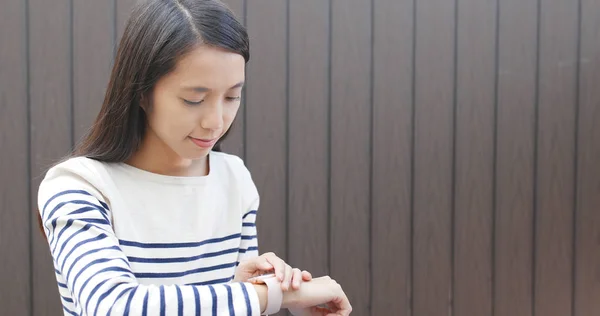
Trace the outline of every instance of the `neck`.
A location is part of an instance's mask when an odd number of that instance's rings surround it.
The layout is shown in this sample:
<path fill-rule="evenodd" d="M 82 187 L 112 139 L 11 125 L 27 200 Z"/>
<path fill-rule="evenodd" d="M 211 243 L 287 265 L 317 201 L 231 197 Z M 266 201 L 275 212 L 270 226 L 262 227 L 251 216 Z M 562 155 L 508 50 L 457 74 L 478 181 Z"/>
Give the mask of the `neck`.
<path fill-rule="evenodd" d="M 208 174 L 209 170 L 209 160 L 208 155 L 198 159 L 187 159 L 183 158 L 176 153 L 153 133 L 154 132 L 148 130 L 139 148 L 130 159 L 127 160 L 126 163 L 137 168 L 154 173 L 171 176 L 204 176 Z"/>

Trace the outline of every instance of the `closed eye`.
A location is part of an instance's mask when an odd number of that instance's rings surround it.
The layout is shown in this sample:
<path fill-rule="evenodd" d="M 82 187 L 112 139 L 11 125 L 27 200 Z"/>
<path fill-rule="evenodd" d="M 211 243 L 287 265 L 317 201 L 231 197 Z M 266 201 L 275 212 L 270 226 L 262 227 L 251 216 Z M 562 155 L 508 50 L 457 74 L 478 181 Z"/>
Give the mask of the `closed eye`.
<path fill-rule="evenodd" d="M 240 99 L 239 95 L 238 97 L 227 97 L 225 98 L 229 101 L 235 101 L 240 100 Z"/>
<path fill-rule="evenodd" d="M 197 105 L 201 104 L 204 100 L 196 101 L 191 101 L 184 99 L 183 100 L 184 102 L 189 105 Z"/>

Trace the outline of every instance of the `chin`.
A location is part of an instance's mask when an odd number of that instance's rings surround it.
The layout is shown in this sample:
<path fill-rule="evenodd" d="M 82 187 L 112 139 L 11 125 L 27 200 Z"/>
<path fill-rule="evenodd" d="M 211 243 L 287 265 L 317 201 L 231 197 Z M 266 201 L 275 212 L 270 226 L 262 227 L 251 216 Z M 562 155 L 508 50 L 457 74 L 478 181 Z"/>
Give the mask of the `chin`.
<path fill-rule="evenodd" d="M 193 152 L 189 152 L 184 155 L 181 155 L 181 157 L 185 159 L 196 160 L 205 158 L 208 155 L 212 149 L 213 148 L 207 148 L 205 149 L 198 149 Z"/>

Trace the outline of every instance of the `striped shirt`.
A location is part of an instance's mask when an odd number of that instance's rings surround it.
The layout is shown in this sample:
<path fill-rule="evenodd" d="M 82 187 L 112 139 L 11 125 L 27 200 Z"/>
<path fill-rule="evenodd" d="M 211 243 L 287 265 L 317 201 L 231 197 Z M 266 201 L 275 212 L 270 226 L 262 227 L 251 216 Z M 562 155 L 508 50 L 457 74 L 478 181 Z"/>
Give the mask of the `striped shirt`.
<path fill-rule="evenodd" d="M 83 157 L 71 158 L 49 169 L 39 188 L 38 204 L 54 265 L 58 287 L 65 315 L 260 315 L 258 295 L 250 283 L 231 282 L 238 263 L 246 257 L 258 255 L 255 221 L 260 198 L 250 175 L 242 160 L 235 156 L 211 151 L 209 157 L 210 171 L 206 177 L 175 177 L 148 172 L 123 163 L 104 163 Z"/>

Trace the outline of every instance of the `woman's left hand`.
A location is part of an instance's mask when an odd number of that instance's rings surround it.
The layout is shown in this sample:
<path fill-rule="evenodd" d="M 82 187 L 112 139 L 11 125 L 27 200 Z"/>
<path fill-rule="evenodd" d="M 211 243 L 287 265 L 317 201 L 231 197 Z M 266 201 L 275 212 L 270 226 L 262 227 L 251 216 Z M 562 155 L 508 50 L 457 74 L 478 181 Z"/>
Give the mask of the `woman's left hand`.
<path fill-rule="evenodd" d="M 253 277 L 263 274 L 274 271 L 275 275 L 281 282 L 281 286 L 283 291 L 290 289 L 290 284 L 292 289 L 297 290 L 300 286 L 301 282 L 311 280 L 312 276 L 309 272 L 294 268 L 293 268 L 284 261 L 271 252 L 269 252 L 257 257 L 252 257 L 241 262 L 236 269 L 233 282 L 244 282 Z"/>

